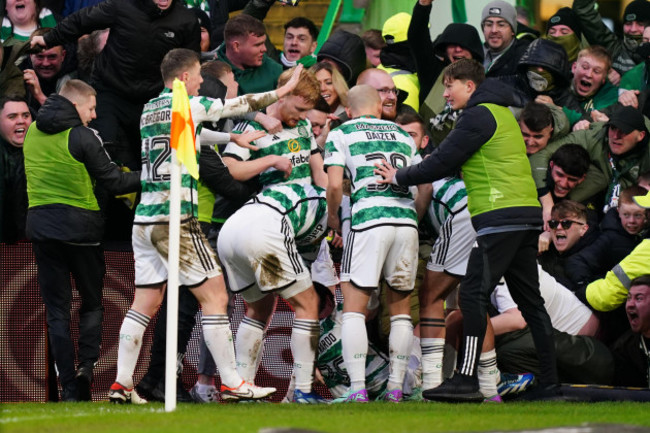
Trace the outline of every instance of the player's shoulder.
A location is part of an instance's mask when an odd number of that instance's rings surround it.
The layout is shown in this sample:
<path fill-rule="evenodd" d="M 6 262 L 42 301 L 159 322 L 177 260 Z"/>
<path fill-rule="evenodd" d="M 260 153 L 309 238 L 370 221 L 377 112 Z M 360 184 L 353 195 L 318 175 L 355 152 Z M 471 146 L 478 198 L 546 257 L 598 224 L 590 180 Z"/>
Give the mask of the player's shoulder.
<path fill-rule="evenodd" d="M 256 131 L 260 130 L 265 131 L 264 127 L 259 123 L 255 121 L 251 120 L 244 120 L 237 123 L 234 127 L 232 131 L 234 133 L 238 133 L 250 131 Z"/>

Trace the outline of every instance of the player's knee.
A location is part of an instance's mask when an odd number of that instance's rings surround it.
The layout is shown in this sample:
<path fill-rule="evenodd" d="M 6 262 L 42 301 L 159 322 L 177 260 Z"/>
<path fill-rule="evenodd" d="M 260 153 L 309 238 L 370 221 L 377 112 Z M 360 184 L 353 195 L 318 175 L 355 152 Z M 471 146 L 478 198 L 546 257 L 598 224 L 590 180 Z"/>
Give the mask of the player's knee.
<path fill-rule="evenodd" d="M 307 319 L 318 319 L 318 310 L 319 298 L 312 285 L 308 289 L 288 299 L 287 300 L 294 310 L 296 314 L 296 318 Z"/>

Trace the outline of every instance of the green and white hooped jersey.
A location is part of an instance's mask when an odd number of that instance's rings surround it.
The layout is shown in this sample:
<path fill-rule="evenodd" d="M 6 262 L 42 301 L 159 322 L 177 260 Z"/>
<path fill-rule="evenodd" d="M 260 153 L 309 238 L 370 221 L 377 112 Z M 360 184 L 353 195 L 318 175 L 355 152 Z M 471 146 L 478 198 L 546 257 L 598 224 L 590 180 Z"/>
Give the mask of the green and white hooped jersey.
<path fill-rule="evenodd" d="M 315 244 L 318 247 L 321 238 L 327 229 L 327 211 L 325 189 L 309 184 L 290 184 L 286 185 L 271 185 L 246 204 L 253 204 L 257 203 L 267 205 L 275 209 L 286 217 L 292 226 L 297 247 Z"/>
<path fill-rule="evenodd" d="M 395 123 L 372 117 L 361 117 L 347 122 L 330 132 L 325 148 L 325 166 L 343 166 L 351 182 L 352 192 L 351 198 L 352 206 L 352 215 L 351 228 L 356 231 L 382 225 L 406 225 L 417 227 L 417 216 L 411 190 L 407 187 L 377 183 L 378 176 L 373 173 L 376 163 L 388 162 L 397 169 L 410 165 L 416 153 L 416 147 L 411 137 Z"/>
<path fill-rule="evenodd" d="M 160 223 L 169 221 L 169 203 L 171 159 L 171 149 L 170 144 L 172 93 L 170 89 L 165 89 L 159 96 L 149 101 L 144 107 L 140 122 L 140 130 L 142 141 L 142 164 L 141 181 L 142 189 L 141 200 L 136 209 L 134 224 Z M 209 120 L 217 120 L 222 116 L 230 115 L 230 110 L 226 109 L 220 100 L 203 97 L 190 97 L 190 106 L 194 125 L 200 126 L 201 122 Z M 197 216 L 198 202 L 197 183 L 186 170 L 185 166 L 181 166 L 181 219 Z M 197 139 L 197 159 L 200 147 Z"/>
<path fill-rule="evenodd" d="M 224 157 L 232 157 L 244 161 L 257 159 L 269 155 L 278 155 L 283 156 L 290 160 L 293 167 L 290 176 L 285 179 L 283 172 L 270 168 L 260 174 L 260 182 L 264 188 L 278 184 L 312 184 L 311 170 L 309 163 L 311 155 L 319 151 L 311 129 L 311 123 L 307 120 L 300 120 L 295 127 L 291 128 L 286 127 L 281 131 L 275 134 L 269 134 L 251 143 L 260 149 L 256 151 L 241 147 L 232 142 L 228 144 L 223 154 Z M 252 121 L 239 123 L 232 132 L 237 133 L 264 129 L 259 123 Z"/>
<path fill-rule="evenodd" d="M 467 208 L 467 192 L 463 180 L 456 177 L 446 177 L 432 183 L 433 187 L 433 195 L 431 203 L 428 210 L 428 215 L 431 222 L 436 233 L 440 233 L 442 227 L 449 216 L 459 213 Z"/>
<path fill-rule="evenodd" d="M 341 332 L 343 308 L 343 304 L 338 304 L 330 316 L 320 321 L 320 333 L 317 366 L 323 376 L 325 383 L 333 397 L 338 398 L 346 393 L 350 384 L 350 379 L 343 360 Z M 387 383 L 389 374 L 389 360 L 377 350 L 372 343 L 369 343 L 366 361 L 366 389 L 373 398 L 382 392 Z"/>

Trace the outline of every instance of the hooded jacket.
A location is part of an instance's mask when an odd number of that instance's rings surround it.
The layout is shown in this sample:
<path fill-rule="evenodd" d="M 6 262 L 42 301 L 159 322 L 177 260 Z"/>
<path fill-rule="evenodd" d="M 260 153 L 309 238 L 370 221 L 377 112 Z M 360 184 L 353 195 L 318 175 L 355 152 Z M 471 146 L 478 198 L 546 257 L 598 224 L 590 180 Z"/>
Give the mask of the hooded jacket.
<path fill-rule="evenodd" d="M 522 102 L 512 90 L 498 80 L 487 79 L 477 88 L 459 117 L 456 126 L 442 143 L 422 163 L 398 170 L 395 179 L 399 185 L 416 185 L 453 175 L 461 169 L 468 192 L 468 206 L 474 227 L 480 236 L 484 230 L 496 232 L 507 227 L 520 226 L 541 227 L 542 217 L 535 187 L 527 160 L 525 146 L 517 121 L 508 108 L 510 106 L 521 106 Z"/>
<path fill-rule="evenodd" d="M 355 86 L 358 75 L 366 68 L 366 58 L 364 45 L 362 39 L 357 35 L 343 30 L 339 30 L 330 36 L 322 46 L 317 56 L 319 62 L 325 58 L 329 58 L 337 62 L 342 68 L 342 74 L 347 83 L 350 87 Z"/>
<path fill-rule="evenodd" d="M 24 142 L 25 168 L 30 205 L 27 215 L 26 231 L 29 239 L 33 241 L 58 241 L 78 243 L 95 243 L 101 241 L 103 234 L 104 222 L 100 211 L 58 203 L 34 205 L 34 201 L 43 196 L 42 191 L 35 191 L 34 185 L 42 184 L 43 179 L 50 177 L 55 178 L 58 183 L 69 181 L 69 172 L 63 167 L 57 167 L 57 160 L 52 160 L 45 168 L 35 161 L 36 146 L 47 144 L 54 146 L 67 138 L 67 151 L 72 159 L 82 164 L 93 182 L 99 182 L 109 193 L 118 194 L 140 191 L 140 172 L 122 172 L 109 158 L 103 147 L 101 140 L 95 131 L 83 125 L 74 105 L 67 99 L 58 95 L 52 95 L 45 102 L 39 111 L 36 121 L 31 124 Z M 47 140 L 37 140 L 36 137 L 43 134 L 50 136 Z M 65 197 L 65 199 L 75 199 L 78 197 Z"/>
<path fill-rule="evenodd" d="M 432 43 L 429 32 L 429 19 L 432 6 L 422 6 L 416 1 L 408 31 L 408 42 L 415 65 L 420 84 L 420 104 L 422 104 L 431 90 L 443 69 L 449 64 L 445 51 L 447 45 L 451 43 L 459 45 L 469 50 L 474 59 L 482 63 L 484 56 L 480 37 L 475 27 L 467 24 L 455 23 L 450 23 Z"/>
<path fill-rule="evenodd" d="M 568 58 L 565 50 L 558 44 L 548 40 L 542 39 L 537 39 L 530 44 L 520 59 L 517 68 L 518 73 L 514 81 L 509 81 L 513 78 L 503 77 L 502 79 L 511 84 L 529 96 L 530 100 L 534 100 L 537 95 L 546 95 L 552 98 L 556 106 L 568 107 L 574 110 L 579 110 L 580 106 L 577 100 L 570 90 L 570 80 Z M 529 67 L 541 67 L 552 74 L 555 86 L 549 91 L 538 92 L 531 88 L 528 82 L 527 73 Z"/>
<path fill-rule="evenodd" d="M 103 50 L 96 58 L 93 78 L 121 97 L 136 104 L 143 104 L 160 93 L 163 87 L 160 71 L 160 65 L 165 54 L 174 48 L 187 48 L 200 53 L 200 30 L 198 22 L 193 12 L 185 7 L 180 0 L 174 0 L 169 8 L 162 11 L 150 0 L 106 0 L 94 6 L 82 9 L 64 19 L 53 30 L 43 37 L 48 47 L 59 45 L 76 40 L 80 36 L 99 29 L 110 28 L 110 36 Z"/>

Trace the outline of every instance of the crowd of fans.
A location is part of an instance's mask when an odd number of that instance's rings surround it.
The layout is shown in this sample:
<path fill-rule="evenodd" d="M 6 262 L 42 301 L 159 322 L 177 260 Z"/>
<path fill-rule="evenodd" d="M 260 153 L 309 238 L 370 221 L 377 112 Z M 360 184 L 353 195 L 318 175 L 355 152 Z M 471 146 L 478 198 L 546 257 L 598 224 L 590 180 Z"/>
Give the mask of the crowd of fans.
<path fill-rule="evenodd" d="M 318 27 L 304 16 L 287 21 L 281 52 L 269 42 L 263 22 L 274 1 L 150 0 L 55 1 L 5 0 L 0 42 L 0 242 L 32 241 L 38 267 L 38 281 L 47 309 L 48 331 L 64 400 L 88 400 L 101 336 L 101 283 L 104 273 L 103 242 L 130 242 L 135 231 L 164 220 L 156 182 L 168 181 L 161 161 L 170 155 L 154 151 L 165 132 L 152 125 L 166 116 L 161 107 L 174 77 L 184 81 L 191 97 L 202 98 L 198 187 L 187 178 L 186 210 L 227 270 L 229 290 L 242 293 L 249 306 L 235 342 L 238 369 L 231 368 L 229 355 L 214 350 L 229 338 L 216 328 L 223 325 L 226 298 L 205 295 L 217 274 L 205 273 L 205 280 L 188 278 L 180 293 L 179 352 L 184 352 L 201 302 L 204 332 L 198 381 L 190 395 L 182 388 L 178 398 L 202 402 L 267 396 L 273 389 L 252 386 L 273 304 L 267 292 L 277 290 L 296 311 L 292 340 L 294 375 L 287 400 L 310 404 L 323 401 L 310 387 L 316 375 L 340 401 L 401 400 L 408 397 L 458 401 L 494 401 L 537 380 L 535 398 L 560 398 L 559 382 L 649 387 L 650 352 L 650 192 L 650 1 L 634 0 L 625 8 L 620 36 L 605 25 L 594 0 L 574 0 L 572 6 L 559 9 L 541 30 L 530 28 L 524 12 L 501 0 L 492 1 L 482 10 L 480 29 L 464 22 L 441 26 L 431 16 L 433 0 L 415 0 L 412 14 L 400 13 L 360 35 L 337 29 L 317 52 Z M 140 347 L 124 348 L 123 334 L 136 341 L 163 301 L 164 283 L 136 276 L 136 299 L 122 326 L 118 378 L 109 395 L 112 401 L 140 403 L 125 358 L 135 366 Z M 287 214 L 306 206 L 292 221 L 292 241 L 298 245 L 292 279 L 280 278 L 284 264 L 266 261 L 249 276 L 239 263 L 259 252 L 278 203 Z M 149 371 L 136 388 L 148 400 L 164 397 L 164 326 L 157 326 Z M 402 270 L 374 262 L 375 241 L 389 236 L 376 226 L 400 226 Z M 70 334 L 71 272 L 83 299 L 77 355 Z M 376 269 L 384 278 L 386 295 L 379 300 L 371 290 L 383 284 L 367 276 Z M 414 284 L 418 243 L 425 277 Z M 215 387 L 212 355 L 220 366 L 222 392 Z M 390 325 L 389 339 L 373 331 L 382 320 Z M 369 209 L 372 194 L 395 200 Z M 366 150 L 346 155 L 347 148 L 365 141 Z M 340 282 L 344 305 L 332 301 Z M 456 349 L 459 353 L 456 373 L 450 378 Z M 196 52 L 199 64 L 178 48 Z M 218 116 L 212 101 L 222 100 Z M 410 229 L 418 228 L 412 246 Z M 339 276 L 333 262 L 344 265 Z M 327 241 L 319 241 L 329 225 Z M 405 185 L 418 185 L 417 194 Z"/>

